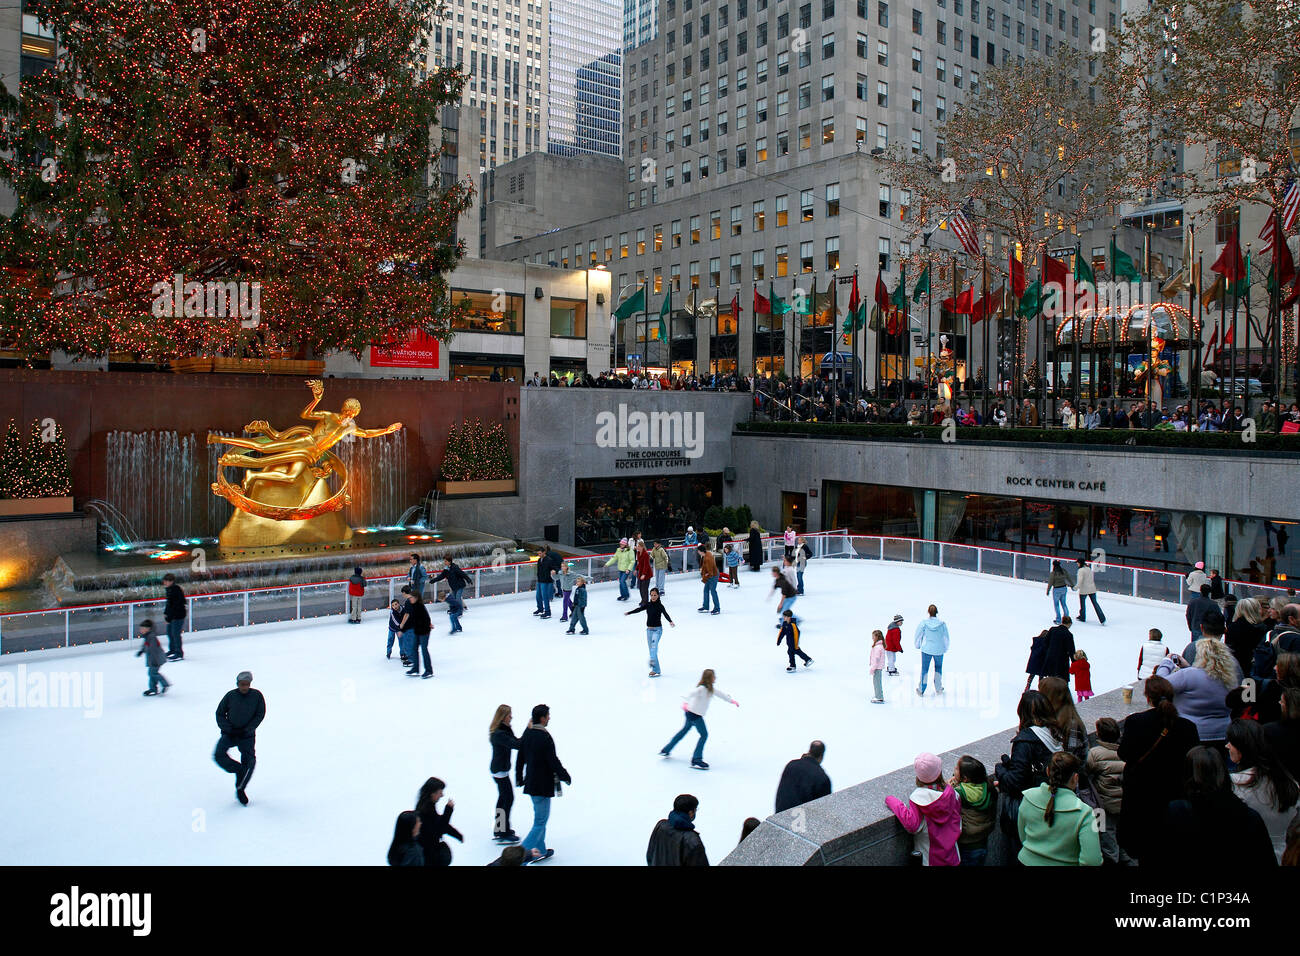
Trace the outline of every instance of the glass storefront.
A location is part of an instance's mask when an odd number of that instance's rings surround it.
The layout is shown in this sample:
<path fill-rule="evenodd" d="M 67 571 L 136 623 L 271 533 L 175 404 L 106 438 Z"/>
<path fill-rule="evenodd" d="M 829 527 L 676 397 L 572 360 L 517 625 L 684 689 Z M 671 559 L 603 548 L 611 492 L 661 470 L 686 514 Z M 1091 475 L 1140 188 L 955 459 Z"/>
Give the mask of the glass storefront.
<path fill-rule="evenodd" d="M 1206 558 L 1206 516 L 1201 513 L 1046 501 L 1028 498 L 935 491 L 933 538 L 954 543 L 1057 556 L 1068 559 L 1092 556 L 1098 548 L 1104 550 L 1109 563 L 1166 570 L 1183 570 Z M 841 528 L 865 535 L 920 537 L 926 491 L 886 485 L 826 482 L 823 528 Z M 1284 584 L 1300 573 L 1293 549 L 1288 549 L 1291 522 L 1228 518 L 1229 578 L 1260 583 Z"/>
<path fill-rule="evenodd" d="M 1229 517 L 1227 521 L 1227 565 L 1231 572 L 1226 575 L 1236 580 L 1292 588 L 1300 575 L 1300 561 L 1297 557 L 1293 540 L 1298 521 Z"/>
<path fill-rule="evenodd" d="M 722 503 L 722 474 L 694 476 L 645 476 L 634 478 L 578 478 L 575 487 L 575 544 L 581 548 L 609 544 L 639 531 L 646 540 L 680 538 L 689 525 L 701 532 L 704 512 L 713 505 Z"/>

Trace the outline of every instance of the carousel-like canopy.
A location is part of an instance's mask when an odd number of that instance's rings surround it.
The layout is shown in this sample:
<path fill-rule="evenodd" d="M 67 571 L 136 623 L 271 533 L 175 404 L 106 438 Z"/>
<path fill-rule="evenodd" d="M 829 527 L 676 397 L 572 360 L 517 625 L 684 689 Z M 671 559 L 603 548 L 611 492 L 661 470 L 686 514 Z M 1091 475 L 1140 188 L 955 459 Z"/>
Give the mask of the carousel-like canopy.
<path fill-rule="evenodd" d="M 1057 345 L 1074 344 L 1077 328 L 1080 344 L 1086 346 L 1110 346 L 1117 342 L 1142 342 L 1154 337 L 1170 340 L 1184 339 L 1195 335 L 1192 331 L 1193 319 L 1188 309 L 1176 303 L 1161 301 L 1153 304 L 1141 303 L 1127 307 L 1091 309 L 1080 310 L 1077 315 L 1062 316 L 1058 322 L 1055 338 Z"/>

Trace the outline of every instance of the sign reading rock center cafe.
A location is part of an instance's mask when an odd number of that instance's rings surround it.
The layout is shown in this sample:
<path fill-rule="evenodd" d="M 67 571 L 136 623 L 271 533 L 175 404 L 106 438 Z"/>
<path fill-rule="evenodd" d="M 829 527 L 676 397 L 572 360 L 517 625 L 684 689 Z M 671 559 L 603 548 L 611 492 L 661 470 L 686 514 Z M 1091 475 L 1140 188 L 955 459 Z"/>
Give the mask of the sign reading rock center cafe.
<path fill-rule="evenodd" d="M 1045 490 L 1074 491 L 1090 491 L 1104 493 L 1106 489 L 1106 482 L 1102 480 L 1079 480 L 1075 479 L 1021 475 L 1007 475 L 1006 480 L 1006 485 L 1017 488 L 1029 488 Z"/>

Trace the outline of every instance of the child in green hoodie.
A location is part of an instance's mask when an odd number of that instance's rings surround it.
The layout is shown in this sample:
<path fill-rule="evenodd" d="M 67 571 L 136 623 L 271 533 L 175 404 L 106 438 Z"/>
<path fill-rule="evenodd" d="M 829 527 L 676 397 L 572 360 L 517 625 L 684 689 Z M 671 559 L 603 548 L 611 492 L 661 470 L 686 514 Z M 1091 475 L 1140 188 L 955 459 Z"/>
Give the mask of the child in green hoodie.
<path fill-rule="evenodd" d="M 951 784 L 959 800 L 961 811 L 961 833 L 957 845 L 962 866 L 985 866 L 989 836 L 996 821 L 997 793 L 988 783 L 987 769 L 978 759 L 964 754 L 957 762 Z"/>
<path fill-rule="evenodd" d="M 1022 845 L 1017 859 L 1026 866 L 1100 866 L 1103 860 L 1093 808 L 1079 799 L 1076 793 L 1082 764 L 1078 758 L 1069 752 L 1063 751 L 1054 754 L 1048 766 L 1046 782 L 1024 793 L 1018 815 L 1018 832 Z"/>

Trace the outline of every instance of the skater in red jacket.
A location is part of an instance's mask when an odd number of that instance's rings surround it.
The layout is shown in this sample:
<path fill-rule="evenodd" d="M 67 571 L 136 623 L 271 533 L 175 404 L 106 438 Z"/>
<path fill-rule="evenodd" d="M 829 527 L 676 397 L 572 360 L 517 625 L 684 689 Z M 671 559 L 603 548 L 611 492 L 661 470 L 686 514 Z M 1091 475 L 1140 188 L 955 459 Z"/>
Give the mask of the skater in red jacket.
<path fill-rule="evenodd" d="M 1077 650 L 1069 668 L 1070 673 L 1074 679 L 1077 701 L 1081 702 L 1094 696 L 1091 686 L 1090 675 L 1090 667 L 1086 654 L 1083 650 Z"/>
<path fill-rule="evenodd" d="M 887 668 L 886 673 L 890 676 L 898 676 L 899 672 L 896 666 L 896 655 L 903 652 L 901 641 L 901 626 L 904 620 L 901 615 L 895 614 L 886 632 L 884 646 Z"/>
<path fill-rule="evenodd" d="M 653 567 L 649 552 L 642 541 L 637 541 L 635 554 L 634 569 L 637 586 L 641 596 L 641 603 L 646 604 L 649 600 L 650 583 L 653 576 Z"/>

